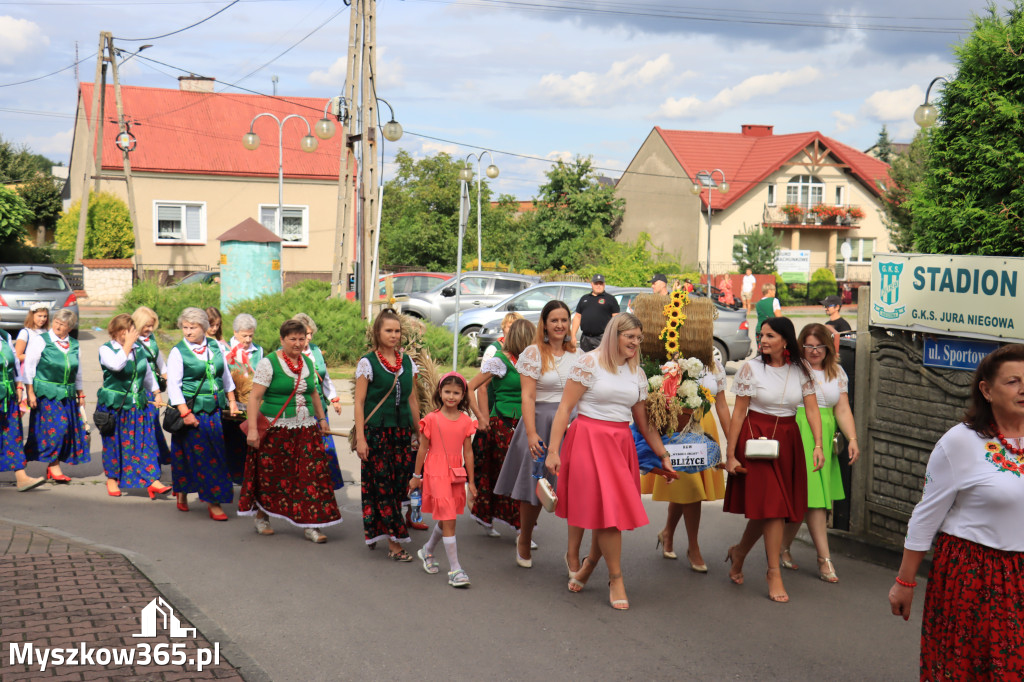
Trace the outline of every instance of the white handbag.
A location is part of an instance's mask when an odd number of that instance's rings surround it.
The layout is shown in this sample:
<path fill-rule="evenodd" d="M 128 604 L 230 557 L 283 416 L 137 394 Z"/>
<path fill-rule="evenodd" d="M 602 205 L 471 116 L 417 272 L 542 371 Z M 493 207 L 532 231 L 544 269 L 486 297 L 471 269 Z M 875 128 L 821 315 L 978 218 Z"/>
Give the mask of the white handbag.
<path fill-rule="evenodd" d="M 542 507 L 549 513 L 553 513 L 557 504 L 557 496 L 549 481 L 544 476 L 544 459 L 538 459 L 533 461 L 533 477 L 537 480 L 535 492 Z"/>
<path fill-rule="evenodd" d="M 779 417 L 777 417 L 775 426 L 773 428 L 772 438 L 768 438 L 764 436 L 753 438 L 752 429 L 748 420 L 748 430 L 752 438 L 746 440 L 744 454 L 747 459 L 758 460 L 769 460 L 778 459 L 779 455 L 779 441 L 774 438 L 779 421 Z M 786 379 L 782 393 L 781 406 L 785 398 L 785 391 L 788 386 L 788 381 L 792 368 L 791 364 L 787 370 Z"/>

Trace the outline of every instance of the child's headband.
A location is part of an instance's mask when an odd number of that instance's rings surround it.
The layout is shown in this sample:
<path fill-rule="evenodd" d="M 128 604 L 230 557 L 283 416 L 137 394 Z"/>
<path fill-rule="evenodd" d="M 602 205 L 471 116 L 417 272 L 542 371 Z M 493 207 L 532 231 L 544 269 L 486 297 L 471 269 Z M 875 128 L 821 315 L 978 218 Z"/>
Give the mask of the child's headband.
<path fill-rule="evenodd" d="M 457 377 L 463 386 L 464 390 L 468 390 L 468 383 L 464 377 L 459 373 L 455 371 L 452 371 L 445 374 L 439 379 L 438 385 L 439 389 L 442 383 L 443 384 L 445 380 L 451 377 Z"/>

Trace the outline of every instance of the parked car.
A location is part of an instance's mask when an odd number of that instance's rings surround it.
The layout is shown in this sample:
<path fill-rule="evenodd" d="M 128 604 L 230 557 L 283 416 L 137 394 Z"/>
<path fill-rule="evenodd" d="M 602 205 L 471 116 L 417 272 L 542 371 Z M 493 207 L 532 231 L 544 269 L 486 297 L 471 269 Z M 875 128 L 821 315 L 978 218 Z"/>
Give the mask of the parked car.
<path fill-rule="evenodd" d="M 495 305 L 510 295 L 520 291 L 540 281 L 540 277 L 509 273 L 473 271 L 462 273 L 458 279 L 461 288 L 460 297 L 461 310 Z M 422 319 L 436 325 L 442 325 L 445 320 L 455 312 L 455 293 L 456 277 L 451 277 L 428 292 L 419 294 L 410 294 L 408 300 L 402 303 L 403 313 Z"/>
<path fill-rule="evenodd" d="M 173 287 L 178 286 L 194 284 L 199 284 L 220 283 L 220 270 L 215 271 L 200 271 L 194 272 L 169 285 Z"/>
<path fill-rule="evenodd" d="M 401 272 L 388 275 L 381 275 L 378 295 L 381 298 L 385 297 L 385 280 L 389 275 L 393 280 L 393 293 L 397 295 L 402 294 L 425 293 L 431 290 L 441 283 L 453 277 L 452 273 L 428 272 Z"/>
<path fill-rule="evenodd" d="M 49 305 L 51 318 L 60 309 L 70 309 L 78 316 L 77 297 L 64 275 L 56 268 L 43 265 L 0 265 L 0 326 L 7 331 L 18 331 L 23 327 L 30 306 L 39 301 L 44 301 Z M 78 333 L 77 327 L 70 333 L 77 339 Z"/>

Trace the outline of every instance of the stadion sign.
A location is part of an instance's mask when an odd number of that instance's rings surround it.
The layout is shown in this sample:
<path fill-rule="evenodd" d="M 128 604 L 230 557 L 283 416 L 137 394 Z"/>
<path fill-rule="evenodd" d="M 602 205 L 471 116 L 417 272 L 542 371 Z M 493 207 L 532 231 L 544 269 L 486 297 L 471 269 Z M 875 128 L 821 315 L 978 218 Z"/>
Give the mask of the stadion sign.
<path fill-rule="evenodd" d="M 876 254 L 872 258 L 870 320 L 872 325 L 973 338 L 1006 341 L 1024 341 L 1024 258 L 911 254 Z"/>

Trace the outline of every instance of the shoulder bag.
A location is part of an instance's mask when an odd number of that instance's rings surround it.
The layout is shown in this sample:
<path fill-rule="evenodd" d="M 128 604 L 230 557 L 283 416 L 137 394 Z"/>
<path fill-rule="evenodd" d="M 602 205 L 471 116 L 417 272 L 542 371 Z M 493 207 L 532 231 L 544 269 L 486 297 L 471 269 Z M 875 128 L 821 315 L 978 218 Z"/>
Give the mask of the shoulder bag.
<path fill-rule="evenodd" d="M 393 382 L 387 393 L 384 396 L 377 404 L 369 414 L 364 417 L 364 429 L 366 424 L 386 401 L 393 391 L 398 381 L 398 374 L 395 372 Z M 349 433 L 348 440 L 349 446 L 351 451 L 355 453 L 357 440 L 356 429 L 354 424 Z"/>
<path fill-rule="evenodd" d="M 164 430 L 174 434 L 178 433 L 188 428 L 195 428 L 190 425 L 185 424 L 184 418 L 175 406 L 168 405 L 164 412 L 162 423 Z M 208 375 L 205 371 L 203 377 L 196 391 L 190 399 L 186 401 L 186 407 L 191 411 Z"/>
<path fill-rule="evenodd" d="M 775 438 L 779 417 L 777 416 L 776 422 L 770 439 L 764 436 L 754 439 L 748 418 L 748 428 L 751 438 L 746 441 L 744 454 L 747 459 L 762 460 L 771 460 L 779 458 L 779 442 Z M 788 381 L 792 368 L 792 363 L 787 370 L 786 380 L 779 403 L 780 407 L 783 405 L 785 398 L 785 392 L 788 387 Z"/>
<path fill-rule="evenodd" d="M 456 467 L 451 466 L 449 457 L 446 449 L 446 445 L 442 434 L 439 429 L 438 438 L 441 442 L 443 451 L 451 473 L 451 484 L 462 484 L 466 483 L 468 479 L 468 475 L 464 459 L 463 460 L 463 465 Z M 462 445 L 460 442 L 460 448 Z"/>
<path fill-rule="evenodd" d="M 301 368 L 299 374 L 296 379 L 295 385 L 290 395 L 271 423 L 262 412 L 257 411 L 257 415 L 256 426 L 259 440 L 262 442 L 268 430 L 276 423 L 296 394 L 301 380 Z M 247 419 L 240 423 L 241 430 L 247 437 L 249 432 L 249 420 Z M 306 362 L 303 358 L 303 366 Z M 310 373 L 314 374 L 315 370 Z"/>

